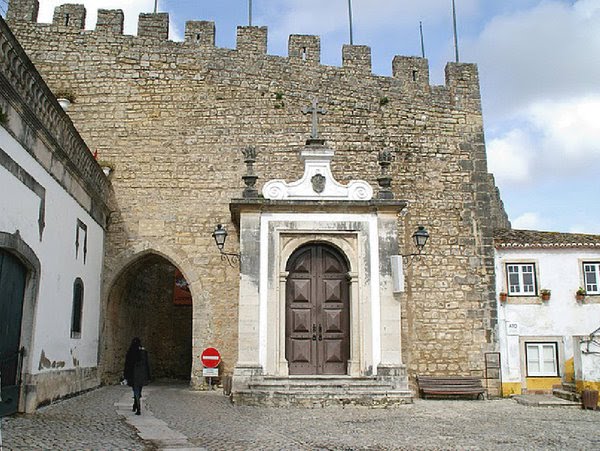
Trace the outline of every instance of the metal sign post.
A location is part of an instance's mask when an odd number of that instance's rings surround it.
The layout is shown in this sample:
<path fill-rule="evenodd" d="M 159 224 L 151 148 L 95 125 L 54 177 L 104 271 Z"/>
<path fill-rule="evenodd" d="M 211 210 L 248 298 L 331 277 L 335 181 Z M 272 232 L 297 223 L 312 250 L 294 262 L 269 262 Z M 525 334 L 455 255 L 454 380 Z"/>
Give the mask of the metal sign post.
<path fill-rule="evenodd" d="M 211 347 L 204 349 L 200 357 L 201 361 L 203 365 L 203 377 L 208 377 L 208 384 L 211 390 L 213 389 L 212 384 L 212 378 L 219 376 L 218 366 L 221 362 L 221 358 L 220 354 L 216 348 Z"/>

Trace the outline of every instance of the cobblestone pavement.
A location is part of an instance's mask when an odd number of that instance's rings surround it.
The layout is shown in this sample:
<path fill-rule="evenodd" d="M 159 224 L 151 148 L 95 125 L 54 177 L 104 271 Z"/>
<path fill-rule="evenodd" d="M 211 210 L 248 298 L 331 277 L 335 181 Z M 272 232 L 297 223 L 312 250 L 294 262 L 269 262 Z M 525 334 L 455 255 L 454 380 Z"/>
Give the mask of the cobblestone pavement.
<path fill-rule="evenodd" d="M 153 449 L 138 437 L 134 428 L 129 425 L 121 418 L 117 416 L 114 404 L 120 399 L 124 389 L 129 387 L 105 387 L 41 408 L 34 414 L 14 416 L 2 419 L 2 437 L 4 450 L 105 450 L 113 449 L 146 450 Z"/>
<path fill-rule="evenodd" d="M 371 409 L 360 407 L 331 407 L 314 409 L 233 407 L 220 391 L 195 392 L 182 385 L 154 385 L 145 390 L 147 399 L 142 417 L 147 416 L 185 437 L 186 447 L 211 450 L 368 450 L 498 449 L 600 450 L 600 413 L 573 408 L 522 406 L 511 400 L 475 401 L 456 401 L 416 400 L 414 404 L 387 409 Z M 115 404 L 128 402 L 128 387 L 108 387 L 40 409 L 37 414 L 4 419 L 3 430 L 5 449 L 143 449 L 160 448 L 160 442 L 142 441 L 116 412 Z M 126 420 L 136 421 L 136 416 L 125 416 Z"/>

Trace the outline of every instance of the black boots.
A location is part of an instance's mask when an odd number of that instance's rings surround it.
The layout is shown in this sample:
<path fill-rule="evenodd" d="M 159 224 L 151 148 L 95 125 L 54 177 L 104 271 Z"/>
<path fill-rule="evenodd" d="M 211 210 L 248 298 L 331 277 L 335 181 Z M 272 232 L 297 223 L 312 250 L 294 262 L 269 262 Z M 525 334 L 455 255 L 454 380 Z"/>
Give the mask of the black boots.
<path fill-rule="evenodd" d="M 132 410 L 133 412 L 134 410 L 136 415 L 141 415 L 141 399 L 138 397 L 134 397 L 134 402 Z"/>
<path fill-rule="evenodd" d="M 139 402 L 138 404 L 138 400 L 135 396 L 134 398 L 134 402 L 133 404 L 132 411 L 134 411 L 134 413 L 137 409 Z"/>

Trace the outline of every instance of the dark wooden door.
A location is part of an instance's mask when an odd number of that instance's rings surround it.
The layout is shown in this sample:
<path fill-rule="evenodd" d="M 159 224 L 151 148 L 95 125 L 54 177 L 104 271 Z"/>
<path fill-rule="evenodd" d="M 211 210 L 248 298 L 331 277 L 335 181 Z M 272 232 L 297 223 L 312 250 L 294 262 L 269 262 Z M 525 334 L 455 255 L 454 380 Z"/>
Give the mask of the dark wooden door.
<path fill-rule="evenodd" d="M 347 374 L 347 362 L 350 354 L 349 325 L 349 288 L 348 267 L 342 255 L 332 247 L 322 244 L 313 244 L 299 249 L 291 256 L 287 269 L 289 273 L 286 285 L 286 354 L 290 375 L 340 375 Z"/>
<path fill-rule="evenodd" d="M 18 407 L 20 376 L 20 339 L 24 292 L 27 271 L 23 264 L 14 256 L 6 251 L 0 250 L 0 366 L 1 388 L 0 416 L 9 415 L 16 412 Z"/>

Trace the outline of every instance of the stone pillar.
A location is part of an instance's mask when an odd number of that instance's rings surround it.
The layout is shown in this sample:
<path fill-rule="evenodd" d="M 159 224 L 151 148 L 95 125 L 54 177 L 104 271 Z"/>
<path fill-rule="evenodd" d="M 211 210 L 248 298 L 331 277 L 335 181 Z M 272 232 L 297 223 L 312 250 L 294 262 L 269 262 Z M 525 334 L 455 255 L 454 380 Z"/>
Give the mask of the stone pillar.
<path fill-rule="evenodd" d="M 186 21 L 185 36 L 185 42 L 197 45 L 215 47 L 215 23 L 211 21 Z"/>
<path fill-rule="evenodd" d="M 137 37 L 155 39 L 164 41 L 168 40 L 169 30 L 169 17 L 168 13 L 141 13 L 139 16 Z"/>
<path fill-rule="evenodd" d="M 98 14 L 96 28 L 96 32 L 119 34 L 123 34 L 124 18 L 123 10 L 119 9 L 115 10 L 99 9 Z"/>
<path fill-rule="evenodd" d="M 61 5 L 55 8 L 53 18 L 53 25 L 58 26 L 62 26 L 82 30 L 85 28 L 86 11 L 84 5 L 70 4 L 64 4 L 66 5 Z"/>
<path fill-rule="evenodd" d="M 412 84 L 421 87 L 429 87 L 429 73 L 428 60 L 424 58 L 415 57 L 395 56 L 392 63 L 392 71 L 393 77 L 401 80 L 402 82 Z"/>
<path fill-rule="evenodd" d="M 8 9 L 6 17 L 9 22 L 25 21 L 26 22 L 37 22 L 39 7 L 39 0 L 10 0 L 8 4 Z"/>
<path fill-rule="evenodd" d="M 260 309 L 259 289 L 260 277 L 260 212 L 240 212 L 240 252 L 241 256 L 240 269 L 239 310 L 238 339 L 238 361 L 234 369 L 232 385 L 232 391 L 235 399 L 235 393 L 247 389 L 248 384 L 255 374 L 263 374 L 259 359 Z"/>
<path fill-rule="evenodd" d="M 267 27 L 245 26 L 237 26 L 237 39 L 236 50 L 243 52 L 258 54 L 266 54 L 267 50 Z"/>
<path fill-rule="evenodd" d="M 318 64 L 320 63 L 320 37 L 311 35 L 290 35 L 288 43 L 288 55 L 291 61 L 303 61 Z"/>
<path fill-rule="evenodd" d="M 371 49 L 369 46 L 359 45 L 344 45 L 342 52 L 342 65 L 344 68 L 351 69 L 362 74 L 367 73 L 371 73 L 372 69 L 371 56 Z"/>

